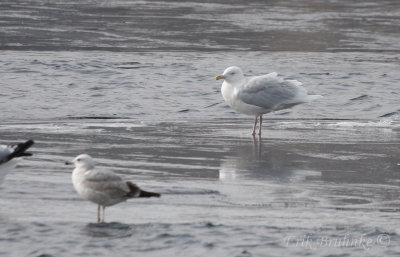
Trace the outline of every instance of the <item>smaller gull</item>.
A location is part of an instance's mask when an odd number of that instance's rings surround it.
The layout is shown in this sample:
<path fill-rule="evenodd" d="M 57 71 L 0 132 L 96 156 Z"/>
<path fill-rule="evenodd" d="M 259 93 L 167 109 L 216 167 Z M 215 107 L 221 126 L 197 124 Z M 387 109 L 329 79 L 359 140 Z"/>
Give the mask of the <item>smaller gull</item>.
<path fill-rule="evenodd" d="M 9 171 L 17 165 L 17 160 L 15 160 L 19 157 L 27 156 L 31 156 L 33 154 L 25 152 L 26 150 L 34 144 L 34 140 L 29 140 L 25 142 L 15 145 L 0 145 L 0 184 L 1 184 L 4 178 Z"/>
<path fill-rule="evenodd" d="M 121 177 L 111 171 L 104 171 L 96 169 L 94 160 L 88 154 L 81 154 L 71 161 L 64 164 L 69 165 L 74 165 L 75 167 L 72 173 L 72 182 L 75 189 L 83 198 L 98 204 L 98 209 L 97 218 L 98 222 L 104 222 L 105 207 L 111 206 L 124 201 L 130 198 L 143 197 L 160 197 L 160 194 L 142 190 L 136 185 L 129 181 L 123 181 Z M 102 217 L 100 220 L 101 212 L 101 207 L 103 211 Z"/>
<path fill-rule="evenodd" d="M 222 95 L 224 99 L 232 108 L 241 113 L 256 116 L 252 133 L 254 136 L 259 116 L 260 122 L 258 134 L 261 135 L 262 115 L 271 112 L 289 108 L 299 104 L 308 102 L 323 97 L 319 95 L 308 95 L 307 90 L 301 86 L 303 84 L 296 80 L 289 80 L 278 77 L 278 73 L 274 72 L 265 75 L 246 78 L 239 67 L 233 66 L 226 69 L 223 74 L 216 77 L 216 80 L 224 79 L 221 89 Z"/>

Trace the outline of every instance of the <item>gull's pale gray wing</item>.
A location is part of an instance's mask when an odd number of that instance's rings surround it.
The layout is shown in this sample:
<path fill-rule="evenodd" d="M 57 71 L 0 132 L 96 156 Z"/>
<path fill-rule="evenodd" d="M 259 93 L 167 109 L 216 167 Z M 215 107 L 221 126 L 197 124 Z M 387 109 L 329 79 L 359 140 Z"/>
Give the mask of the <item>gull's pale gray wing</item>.
<path fill-rule="evenodd" d="M 251 78 L 238 93 L 239 99 L 248 104 L 258 106 L 270 110 L 274 110 L 283 109 L 306 101 L 307 91 L 301 86 L 301 82 L 294 80 L 285 80 L 277 76 L 276 72 L 265 75 Z"/>
<path fill-rule="evenodd" d="M 97 192 L 98 193 L 102 194 L 107 197 L 113 199 L 121 198 L 127 195 L 128 192 L 130 191 L 129 188 L 123 180 L 119 176 L 112 172 L 108 171 L 90 170 L 85 173 L 85 179 L 83 183 L 88 188 Z"/>

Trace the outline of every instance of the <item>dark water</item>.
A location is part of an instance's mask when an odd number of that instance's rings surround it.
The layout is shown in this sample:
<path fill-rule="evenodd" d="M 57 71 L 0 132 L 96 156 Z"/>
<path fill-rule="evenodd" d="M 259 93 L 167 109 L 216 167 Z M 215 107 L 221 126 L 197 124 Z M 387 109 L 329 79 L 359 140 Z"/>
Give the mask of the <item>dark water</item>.
<path fill-rule="evenodd" d="M 356 51 L 399 52 L 400 9 L 397 0 L 313 1 L 302 0 L 282 1 L 235 1 L 142 1 L 120 0 L 107 1 L 99 0 L 67 0 L 63 1 L 43 0 L 1 0 L 0 7 L 2 19 L 0 35 L 0 49 L 9 50 L 76 50 L 145 51 L 163 50 L 192 51 L 222 51 L 234 50 L 257 51 Z"/>
<path fill-rule="evenodd" d="M 0 6 L 0 143 L 11 143 L 33 138 L 37 142 L 32 149 L 34 156 L 26 159 L 0 184 L 0 256 L 342 256 L 399 256 L 400 170 L 399 148 L 400 144 L 399 68 L 400 60 L 399 26 L 400 9 L 397 1 L 166 1 L 110 1 L 90 0 L 76 1 L 2 0 Z M 234 112 L 223 103 L 215 76 L 231 65 L 241 66 L 247 75 L 256 75 L 274 71 L 302 82 L 310 93 L 323 95 L 322 100 L 265 116 L 265 132 L 262 138 L 249 136 L 253 119 Z M 136 199 L 106 209 L 106 224 L 96 224 L 96 205 L 80 199 L 71 185 L 71 169 L 62 164 L 81 153 L 92 154 L 101 169 L 110 169 L 146 189 L 162 193 L 161 199 Z"/>

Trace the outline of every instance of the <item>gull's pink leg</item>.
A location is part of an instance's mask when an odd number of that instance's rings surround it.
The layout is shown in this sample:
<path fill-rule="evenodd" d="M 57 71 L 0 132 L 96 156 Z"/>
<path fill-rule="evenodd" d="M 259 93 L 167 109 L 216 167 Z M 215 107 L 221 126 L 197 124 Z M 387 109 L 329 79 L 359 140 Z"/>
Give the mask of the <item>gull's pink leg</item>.
<path fill-rule="evenodd" d="M 97 222 L 100 223 L 100 205 L 98 205 L 97 219 Z"/>
<path fill-rule="evenodd" d="M 104 224 L 105 212 L 105 206 L 102 206 L 103 212 L 102 221 Z"/>
<path fill-rule="evenodd" d="M 262 116 L 261 114 L 260 119 L 259 128 L 258 135 L 260 135 L 261 137 L 262 123 Z"/>
<path fill-rule="evenodd" d="M 253 129 L 252 134 L 254 137 L 256 128 L 257 125 L 258 117 L 256 116 Z"/>

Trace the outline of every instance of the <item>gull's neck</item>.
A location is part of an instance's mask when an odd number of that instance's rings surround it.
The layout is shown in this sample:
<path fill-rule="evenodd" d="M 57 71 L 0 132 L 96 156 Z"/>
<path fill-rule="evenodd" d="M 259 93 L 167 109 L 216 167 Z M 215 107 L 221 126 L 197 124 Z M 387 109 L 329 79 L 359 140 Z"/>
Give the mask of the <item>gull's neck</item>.
<path fill-rule="evenodd" d="M 246 84 L 247 80 L 246 77 L 243 76 L 242 78 L 233 82 L 227 82 L 235 88 L 239 88 Z"/>
<path fill-rule="evenodd" d="M 89 170 L 92 170 L 94 168 L 94 164 L 84 164 L 86 165 L 82 165 L 78 167 L 77 166 L 74 170 L 74 173 L 83 173 Z"/>

